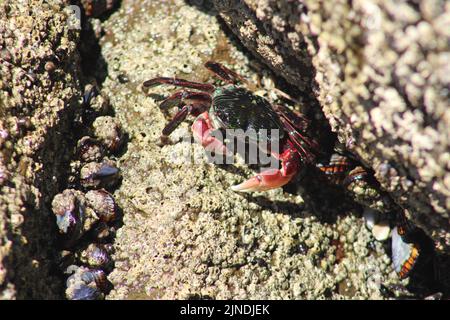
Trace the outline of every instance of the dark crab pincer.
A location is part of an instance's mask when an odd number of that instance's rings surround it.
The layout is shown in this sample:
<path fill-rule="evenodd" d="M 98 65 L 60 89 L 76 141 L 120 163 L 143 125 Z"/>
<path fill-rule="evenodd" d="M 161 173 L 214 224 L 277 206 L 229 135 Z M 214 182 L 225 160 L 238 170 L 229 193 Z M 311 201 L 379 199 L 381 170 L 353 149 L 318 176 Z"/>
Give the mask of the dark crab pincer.
<path fill-rule="evenodd" d="M 300 114 L 280 105 L 271 105 L 269 101 L 238 85 L 246 81 L 233 71 L 218 63 L 209 61 L 204 66 L 228 84 L 223 86 L 194 82 L 181 79 L 160 77 L 145 81 L 143 86 L 149 88 L 157 85 L 166 84 L 198 90 L 198 91 L 185 90 L 176 92 L 160 104 L 162 108 L 178 104 L 182 108 L 163 130 L 163 135 L 167 136 L 190 114 L 197 117 L 192 126 L 193 135 L 196 141 L 208 150 L 220 154 L 227 155 L 231 152 L 220 140 L 214 137 L 212 133 L 217 129 L 242 129 L 244 132 L 251 129 L 258 133 L 258 139 L 260 130 L 279 129 L 280 152 L 271 151 L 271 155 L 281 161 L 281 169 L 268 169 L 240 184 L 232 187 L 233 191 L 263 191 L 280 187 L 288 183 L 298 172 L 302 164 L 315 162 L 317 150 L 317 143 L 307 135 L 308 121 Z M 269 145 L 273 136 L 269 134 L 266 138 Z"/>

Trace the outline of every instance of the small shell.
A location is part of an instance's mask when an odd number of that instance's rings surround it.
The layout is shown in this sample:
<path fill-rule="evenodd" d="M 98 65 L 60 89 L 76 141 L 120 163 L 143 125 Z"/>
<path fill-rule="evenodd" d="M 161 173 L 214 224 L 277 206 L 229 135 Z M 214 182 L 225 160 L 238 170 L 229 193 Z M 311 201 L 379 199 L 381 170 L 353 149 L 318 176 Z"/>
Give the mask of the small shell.
<path fill-rule="evenodd" d="M 107 249 L 110 248 L 100 244 L 90 244 L 86 249 L 81 252 L 80 257 L 80 261 L 86 264 L 90 267 L 96 268 L 100 268 L 106 270 L 110 268 L 112 264 L 112 260 Z"/>
<path fill-rule="evenodd" d="M 104 148 L 101 143 L 94 139 L 88 136 L 84 136 L 78 141 L 77 146 L 77 153 L 80 160 L 85 162 L 100 161 L 103 157 L 105 152 Z"/>
<path fill-rule="evenodd" d="M 390 228 L 389 222 L 385 220 L 384 220 L 375 224 L 372 229 L 372 234 L 377 241 L 384 241 L 388 239 L 390 234 L 391 229 Z"/>
<path fill-rule="evenodd" d="M 442 292 L 439 292 L 435 293 L 424 298 L 424 300 L 442 300 L 443 296 L 443 293 Z"/>
<path fill-rule="evenodd" d="M 83 226 L 86 218 L 85 209 L 85 200 L 82 192 L 72 189 L 67 189 L 55 196 L 52 202 L 52 210 L 56 217 L 56 222 L 61 233 L 65 236 L 65 240 L 69 243 L 72 243 L 80 238 L 84 232 Z"/>
<path fill-rule="evenodd" d="M 105 222 L 109 222 L 113 221 L 116 217 L 117 213 L 117 209 L 116 204 L 112 195 L 103 189 L 98 190 L 92 190 L 86 193 L 86 199 L 88 204 L 90 208 L 94 210 L 95 214 L 98 216 L 101 221 Z"/>
<path fill-rule="evenodd" d="M 104 296 L 100 291 L 98 288 L 89 286 L 84 284 L 85 283 L 79 283 L 81 284 L 76 284 L 71 287 L 66 288 L 66 297 L 70 300 L 101 300 L 105 297 Z"/>
<path fill-rule="evenodd" d="M 104 293 L 108 292 L 108 286 L 109 284 L 105 274 L 102 270 L 90 269 L 89 268 L 72 265 L 67 268 L 66 273 L 73 274 L 66 280 L 66 297 L 70 300 L 99 300 L 104 298 Z"/>
<path fill-rule="evenodd" d="M 119 82 L 119 83 L 123 84 L 129 82 L 129 79 L 127 75 L 122 73 L 123 74 L 119 74 L 117 78 Z"/>
<path fill-rule="evenodd" d="M 47 72 L 51 73 L 52 72 L 56 69 L 55 63 L 51 61 L 47 61 L 44 66 L 44 68 Z"/>
<path fill-rule="evenodd" d="M 85 165 L 81 168 L 80 175 L 80 181 L 83 186 L 87 188 L 114 187 L 120 179 L 119 170 L 114 161 L 106 159 L 100 163 L 96 162 L 90 162 Z"/>
<path fill-rule="evenodd" d="M 87 283 L 92 283 L 94 282 L 99 289 L 103 292 L 107 292 L 109 288 L 110 285 L 106 275 L 104 271 L 96 269 L 92 270 L 89 270 L 89 271 L 82 274 L 81 278 Z"/>
<path fill-rule="evenodd" d="M 110 116 L 102 116 L 95 119 L 93 125 L 94 131 L 94 135 L 102 142 L 111 153 L 117 152 L 123 144 L 124 136 L 122 128 L 119 122 L 114 118 Z"/>
<path fill-rule="evenodd" d="M 406 278 L 410 273 L 414 267 L 419 255 L 419 248 L 413 243 L 406 243 L 398 233 L 397 227 L 392 230 L 392 258 L 394 269 L 397 273 L 401 279 Z"/>
<path fill-rule="evenodd" d="M 63 243 L 64 247 L 70 247 L 88 231 L 92 228 L 93 225 L 97 222 L 98 218 L 90 214 L 86 210 L 86 202 L 84 194 L 80 191 L 72 189 L 67 189 L 55 196 L 52 202 L 52 210 L 56 217 L 56 222 L 63 237 Z"/>

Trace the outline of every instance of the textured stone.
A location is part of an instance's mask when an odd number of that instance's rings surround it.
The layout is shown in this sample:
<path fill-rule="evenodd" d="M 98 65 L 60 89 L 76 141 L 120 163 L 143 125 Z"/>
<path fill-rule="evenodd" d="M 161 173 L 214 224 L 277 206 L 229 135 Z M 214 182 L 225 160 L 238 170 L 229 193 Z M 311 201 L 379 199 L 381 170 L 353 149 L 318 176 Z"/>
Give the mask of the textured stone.
<path fill-rule="evenodd" d="M 78 75 L 78 55 L 76 49 L 77 31 L 70 29 L 67 20 L 67 3 L 60 1 L 2 1 L 0 5 L 0 299 L 49 298 L 61 298 L 63 281 L 51 270 L 56 250 L 55 242 L 56 226 L 54 217 L 51 213 L 51 199 L 63 182 L 64 167 L 67 163 L 67 147 L 70 140 L 70 120 L 78 103 L 79 92 Z"/>
<path fill-rule="evenodd" d="M 202 65 L 207 60 L 219 61 L 246 77 L 260 94 L 278 101 L 271 74 L 267 69 L 253 70 L 256 60 L 249 58 L 221 29 L 218 20 L 203 7 L 189 6 L 183 1 L 136 1 L 128 0 L 102 25 L 107 34 L 101 39 L 102 55 L 108 66 L 108 76 L 103 84 L 103 92 L 109 96 L 116 118 L 129 135 L 126 151 L 116 159 L 124 178 L 114 197 L 123 211 L 123 226 L 118 230 L 114 245 L 115 268 L 107 277 L 115 286 L 106 299 L 180 299 L 206 297 L 221 299 L 311 299 L 326 298 L 381 299 L 380 284 L 391 284 L 399 281 L 390 264 L 390 260 L 381 243 L 375 242 L 354 207 L 349 206 L 338 215 L 333 209 L 323 209 L 328 223 L 323 222 L 298 192 L 293 182 L 291 192 L 281 189 L 251 194 L 235 193 L 229 188 L 256 173 L 240 161 L 233 165 L 215 165 L 208 162 L 202 147 L 191 141 L 192 134 L 190 128 L 193 119 L 190 115 L 170 136 L 167 143 L 161 144 L 162 130 L 177 108 L 159 108 L 160 101 L 176 91 L 171 85 L 142 90 L 142 82 L 157 76 L 177 76 L 185 79 L 220 84 Z M 121 75 L 127 75 L 128 82 L 117 81 Z"/>
<path fill-rule="evenodd" d="M 340 140 L 367 165 L 374 169 L 377 179 L 397 203 L 406 209 L 412 219 L 445 248 L 450 249 L 450 131 L 450 102 L 449 98 L 450 76 L 450 4 L 444 1 L 411 1 L 401 2 L 389 0 L 351 1 L 333 1 L 213 0 L 220 14 L 227 24 L 250 50 L 265 61 L 275 72 L 303 91 L 305 95 L 316 97 L 333 130 L 337 132 Z"/>

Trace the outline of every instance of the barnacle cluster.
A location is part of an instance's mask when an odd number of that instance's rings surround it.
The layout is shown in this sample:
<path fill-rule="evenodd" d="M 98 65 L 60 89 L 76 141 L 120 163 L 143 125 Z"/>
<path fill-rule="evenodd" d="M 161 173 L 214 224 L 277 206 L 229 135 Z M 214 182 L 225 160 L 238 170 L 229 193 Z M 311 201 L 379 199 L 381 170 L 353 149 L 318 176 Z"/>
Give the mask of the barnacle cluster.
<path fill-rule="evenodd" d="M 80 137 L 76 144 L 71 163 L 71 172 L 68 178 L 68 188 L 55 196 L 52 202 L 52 210 L 56 218 L 56 224 L 59 230 L 60 238 L 60 245 L 62 249 L 59 264 L 61 271 L 68 275 L 66 293 L 66 297 L 73 300 L 86 299 L 102 299 L 111 288 L 106 275 L 114 268 L 112 259 L 114 235 L 119 223 L 118 214 L 118 208 L 111 192 L 120 181 L 120 173 L 114 158 L 124 141 L 124 135 L 121 127 L 115 118 L 108 115 L 109 109 L 108 100 L 100 94 L 95 86 L 87 85 L 82 99 L 83 110 L 79 118 L 80 126 Z"/>

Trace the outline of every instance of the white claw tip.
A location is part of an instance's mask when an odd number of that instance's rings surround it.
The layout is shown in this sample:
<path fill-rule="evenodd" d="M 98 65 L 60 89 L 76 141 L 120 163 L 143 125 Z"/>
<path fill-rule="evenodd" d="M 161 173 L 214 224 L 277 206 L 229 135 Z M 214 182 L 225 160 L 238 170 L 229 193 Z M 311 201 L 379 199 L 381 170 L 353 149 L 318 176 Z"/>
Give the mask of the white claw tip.
<path fill-rule="evenodd" d="M 241 185 L 243 184 L 238 184 L 240 185 L 234 185 L 230 187 L 231 190 L 237 192 L 251 192 L 255 190 L 251 189 L 246 189 L 246 188 Z"/>
<path fill-rule="evenodd" d="M 234 185 L 230 187 L 231 190 L 237 192 L 242 192 L 241 188 L 240 190 L 240 185 Z"/>

